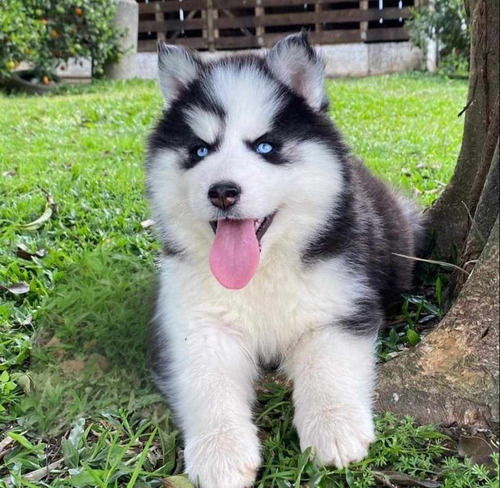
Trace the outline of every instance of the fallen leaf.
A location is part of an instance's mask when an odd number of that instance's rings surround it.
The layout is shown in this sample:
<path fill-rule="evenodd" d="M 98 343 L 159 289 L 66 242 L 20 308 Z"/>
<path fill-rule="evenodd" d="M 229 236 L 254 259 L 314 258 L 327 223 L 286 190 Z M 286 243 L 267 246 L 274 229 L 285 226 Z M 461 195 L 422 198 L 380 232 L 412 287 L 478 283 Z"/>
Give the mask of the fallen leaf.
<path fill-rule="evenodd" d="M 22 373 L 13 373 L 12 375 L 12 379 L 21 387 L 26 394 L 29 394 L 33 389 L 33 381 L 29 375 Z"/>
<path fill-rule="evenodd" d="M 144 220 L 146 221 L 141 222 L 141 225 L 143 229 L 146 229 L 155 225 L 156 223 L 155 221 L 151 219 Z"/>
<path fill-rule="evenodd" d="M 494 468 L 494 463 L 491 457 L 492 454 L 496 452 L 495 448 L 483 437 L 475 436 L 461 436 L 458 445 L 458 451 L 460 456 L 470 458 L 472 464 L 480 464 Z"/>
<path fill-rule="evenodd" d="M 27 247 L 23 244 L 18 244 L 17 246 L 17 250 L 16 255 L 21 258 L 27 260 L 31 261 L 34 257 L 42 258 L 46 256 L 47 252 L 45 249 L 41 249 L 34 252 L 34 253 L 29 251 Z"/>
<path fill-rule="evenodd" d="M 23 321 L 22 321 L 18 324 L 22 326 L 27 326 L 31 324 L 33 321 L 33 316 L 31 314 L 27 316 L 26 317 Z"/>
<path fill-rule="evenodd" d="M 386 486 L 412 486 L 424 488 L 439 488 L 441 485 L 441 483 L 436 481 L 430 480 L 423 480 L 409 476 L 403 473 L 389 471 L 377 472 L 374 471 L 373 473 L 376 480 L 380 483 L 382 483 Z"/>
<path fill-rule="evenodd" d="M 98 353 L 94 353 L 89 356 L 89 362 L 95 362 L 102 371 L 105 371 L 109 369 L 110 364 L 108 359 L 104 356 Z"/>
<path fill-rule="evenodd" d="M 67 374 L 75 372 L 80 372 L 84 369 L 86 365 L 86 361 L 82 360 L 66 360 L 61 363 L 61 368 L 63 372 Z"/>
<path fill-rule="evenodd" d="M 27 224 L 21 224 L 20 227 L 21 229 L 30 231 L 39 229 L 41 227 L 49 220 L 54 212 L 57 213 L 57 204 L 54 200 L 53 196 L 49 192 L 42 190 L 45 194 L 47 202 L 43 214 L 37 219 Z"/>
<path fill-rule="evenodd" d="M 428 167 L 429 166 L 425 163 L 420 163 L 415 167 L 418 169 L 424 169 Z"/>
<path fill-rule="evenodd" d="M 6 290 L 12 293 L 12 294 L 19 295 L 25 294 L 29 292 L 29 286 L 27 283 L 23 282 L 18 282 L 20 283 L 11 284 L 6 286 L 0 284 L 0 289 Z"/>
<path fill-rule="evenodd" d="M 13 439 L 7 436 L 1 441 L 0 442 L 0 460 L 9 452 L 12 450 L 8 447 L 15 441 Z"/>
<path fill-rule="evenodd" d="M 27 224 L 23 224 L 19 226 L 24 230 L 28 230 L 29 231 L 38 229 L 51 218 L 53 212 L 51 206 L 47 204 L 44 213 L 37 219 Z"/>
<path fill-rule="evenodd" d="M 23 475 L 23 479 L 29 481 L 38 481 L 42 479 L 48 475 L 51 471 L 56 469 L 63 463 L 64 459 L 59 460 L 54 462 L 34 471 L 24 474 Z"/>
<path fill-rule="evenodd" d="M 17 169 L 11 169 L 13 170 L 9 170 L 2 173 L 2 176 L 7 177 L 12 177 L 17 175 Z"/>

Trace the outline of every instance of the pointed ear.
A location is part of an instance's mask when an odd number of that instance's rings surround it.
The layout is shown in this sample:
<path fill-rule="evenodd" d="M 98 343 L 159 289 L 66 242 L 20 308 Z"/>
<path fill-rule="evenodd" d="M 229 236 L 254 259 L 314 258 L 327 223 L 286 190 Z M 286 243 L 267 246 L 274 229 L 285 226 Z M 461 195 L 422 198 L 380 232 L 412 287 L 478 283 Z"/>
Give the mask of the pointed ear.
<path fill-rule="evenodd" d="M 177 45 L 169 45 L 161 41 L 158 45 L 158 73 L 160 86 L 165 100 L 165 108 L 168 108 L 171 104 L 178 96 L 182 89 L 185 87 L 198 76 L 201 66 L 201 62 L 199 58 L 195 53 L 188 49 Z"/>
<path fill-rule="evenodd" d="M 310 106 L 316 110 L 323 110 L 327 104 L 327 100 L 323 85 L 324 77 L 324 69 L 325 63 L 318 53 L 313 49 L 307 40 L 307 35 L 304 31 L 298 34 L 292 34 L 280 40 L 269 52 L 266 57 L 266 61 L 269 68 L 276 78 L 288 86 L 292 91 L 301 96 L 307 101 Z"/>

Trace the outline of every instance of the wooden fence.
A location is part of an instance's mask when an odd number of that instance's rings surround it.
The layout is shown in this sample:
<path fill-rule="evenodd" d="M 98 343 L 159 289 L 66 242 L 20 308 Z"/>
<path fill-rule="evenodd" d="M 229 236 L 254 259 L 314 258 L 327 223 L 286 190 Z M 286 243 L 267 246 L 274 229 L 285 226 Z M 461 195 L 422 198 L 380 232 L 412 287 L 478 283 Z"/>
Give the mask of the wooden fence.
<path fill-rule="evenodd" d="M 408 40 L 408 35 L 404 28 L 404 22 L 409 16 L 414 0 L 309 0 L 226 0 L 142 0 L 139 4 L 139 51 L 155 51 L 158 39 L 169 43 L 180 44 L 201 50 L 218 50 L 268 47 L 285 34 L 307 28 L 312 43 L 324 44 Z"/>

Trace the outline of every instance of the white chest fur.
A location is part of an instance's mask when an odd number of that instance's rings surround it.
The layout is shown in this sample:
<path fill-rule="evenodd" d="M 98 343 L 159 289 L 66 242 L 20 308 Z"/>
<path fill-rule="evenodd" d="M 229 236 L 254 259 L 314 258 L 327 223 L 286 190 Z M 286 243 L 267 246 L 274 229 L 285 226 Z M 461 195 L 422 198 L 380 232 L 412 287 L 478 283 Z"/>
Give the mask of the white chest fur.
<path fill-rule="evenodd" d="M 363 296 L 366 289 L 356 276 L 351 274 L 342 259 L 334 259 L 306 267 L 298 259 L 293 259 L 290 253 L 276 251 L 266 257 L 251 282 L 243 290 L 227 290 L 218 283 L 209 270 L 208 261 L 189 264 L 184 261 L 165 258 L 162 264 L 162 292 L 160 296 L 160 311 L 168 316 L 169 334 L 183 334 L 187 336 L 199 327 L 217 325 L 238 335 L 250 351 L 267 359 L 283 354 L 306 332 L 319 326 L 333 324 L 337 318 L 348 315 L 353 301 Z"/>

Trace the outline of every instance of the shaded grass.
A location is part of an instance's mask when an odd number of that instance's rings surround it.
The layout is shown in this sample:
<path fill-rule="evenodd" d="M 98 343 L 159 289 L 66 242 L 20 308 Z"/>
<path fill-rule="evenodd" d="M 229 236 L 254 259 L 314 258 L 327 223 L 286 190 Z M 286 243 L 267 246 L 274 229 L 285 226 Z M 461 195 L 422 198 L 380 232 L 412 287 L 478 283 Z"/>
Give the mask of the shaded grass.
<path fill-rule="evenodd" d="M 139 224 L 149 216 L 145 201 L 142 169 L 144 137 L 161 109 L 160 96 L 152 82 L 135 81 L 123 83 L 96 83 L 91 86 L 70 88 L 50 98 L 0 97 L 0 148 L 0 284 L 26 282 L 30 292 L 19 295 L 0 290 L 0 419 L 0 431 L 15 433 L 0 464 L 0 486 L 8 482 L 18 486 L 160 486 L 159 478 L 181 473 L 182 459 L 178 435 L 169 422 L 169 414 L 150 382 L 144 358 L 144 343 L 154 285 L 154 258 L 160 249 L 152 233 Z M 418 187 L 422 203 L 430 203 L 451 175 L 461 135 L 461 122 L 453 120 L 465 97 L 465 83 L 421 75 L 402 75 L 358 80 L 341 80 L 328 82 L 333 114 L 357 154 L 364 157 L 375 172 L 408 189 Z M 388 415 L 377 420 L 379 438 L 368 459 L 346 471 L 318 468 L 300 451 L 292 422 L 292 406 L 288 387 L 272 386 L 260 395 L 258 422 L 264 436 L 264 461 L 259 487 L 312 486 L 373 486 L 375 470 L 392 468 L 419 477 L 446 477 L 445 486 L 488 486 L 489 475 L 449 456 L 452 442 L 431 427 L 417 427 L 409 420 L 399 421 Z M 28 232 L 21 226 L 41 216 L 46 203 L 46 192 L 50 193 L 57 204 L 53 217 L 37 230 Z M 22 477 L 62 458 L 61 464 L 44 481 L 27 481 Z M 18 243 L 32 252 L 45 249 L 47 255 L 27 260 L 15 255 Z M 458 475 L 469 483 L 460 485 L 455 479 Z"/>

